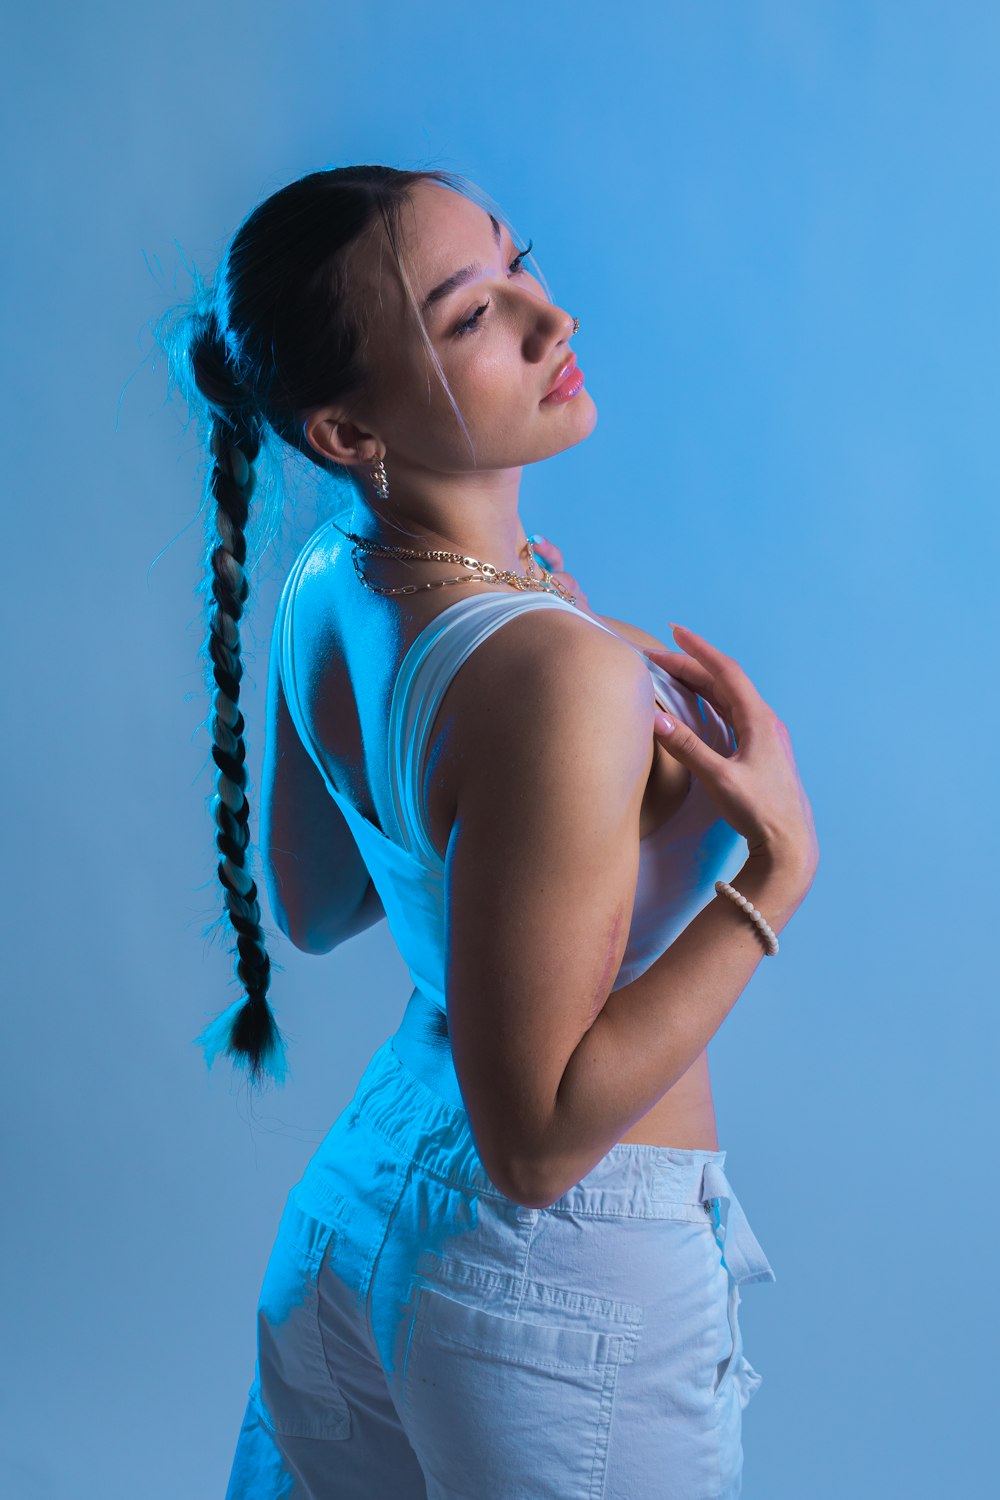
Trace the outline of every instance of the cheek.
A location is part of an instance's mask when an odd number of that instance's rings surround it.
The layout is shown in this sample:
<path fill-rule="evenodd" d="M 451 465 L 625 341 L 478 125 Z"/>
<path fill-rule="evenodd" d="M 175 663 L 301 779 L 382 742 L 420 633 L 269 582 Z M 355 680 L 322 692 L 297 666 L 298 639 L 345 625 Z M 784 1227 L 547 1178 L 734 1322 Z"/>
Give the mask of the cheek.
<path fill-rule="evenodd" d="M 523 376 L 510 361 L 485 347 L 481 350 L 470 350 L 444 370 L 452 397 L 470 431 L 502 430 L 512 422 L 524 420 L 525 390 Z M 419 402 L 416 412 L 416 424 L 425 423 L 428 418 L 447 429 L 455 425 L 456 419 L 449 395 L 439 375 L 433 371 L 429 381 L 429 394 Z"/>
<path fill-rule="evenodd" d="M 533 382 L 518 353 L 516 359 L 508 350 L 487 347 L 485 339 L 481 348 L 471 348 L 441 359 L 451 392 L 469 432 L 481 453 L 491 452 L 500 443 L 505 454 L 510 439 L 521 434 L 537 403 L 541 374 Z M 469 446 L 438 372 L 428 360 L 425 367 L 396 380 L 386 402 L 393 430 L 385 435 L 416 457 L 462 467 L 468 460 Z"/>
<path fill-rule="evenodd" d="M 518 351 L 516 357 L 504 349 L 485 349 L 471 353 L 460 371 L 450 378 L 456 399 L 468 415 L 467 420 L 474 417 L 489 426 L 502 428 L 514 422 L 520 425 L 533 404 L 535 385 L 541 383 L 540 378 L 533 382 L 531 373 L 527 371 Z"/>

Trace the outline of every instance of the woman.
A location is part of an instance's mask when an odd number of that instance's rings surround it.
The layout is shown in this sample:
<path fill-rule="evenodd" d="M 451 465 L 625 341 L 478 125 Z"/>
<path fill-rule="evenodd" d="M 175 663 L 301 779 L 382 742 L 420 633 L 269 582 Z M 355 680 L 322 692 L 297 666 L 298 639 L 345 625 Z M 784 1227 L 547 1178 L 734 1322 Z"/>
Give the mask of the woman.
<path fill-rule="evenodd" d="M 594 615 L 555 547 L 538 542 L 539 570 L 518 514 L 521 469 L 586 439 L 597 417 L 569 342 L 578 322 L 550 299 L 503 220 L 473 187 L 451 174 L 367 166 L 315 173 L 277 192 L 248 216 L 225 256 L 210 306 L 187 319 L 184 352 L 210 424 L 218 536 L 211 555 L 218 871 L 237 938 L 243 995 L 199 1037 L 209 1062 L 221 1049 L 259 1080 L 284 1077 L 284 1047 L 266 999 L 270 968 L 249 860 L 238 627 L 247 591 L 245 530 L 261 441 L 271 432 L 353 487 L 351 517 L 319 527 L 299 555 L 281 594 L 271 657 L 261 839 L 272 907 L 286 935 L 305 952 L 326 953 L 385 914 L 415 983 L 406 1012 L 289 1196 L 260 1293 L 257 1365 L 230 1478 L 228 1500 L 289 1495 L 307 1500 L 515 1499 L 708 1500 L 741 1492 L 741 1411 L 762 1379 L 743 1354 L 738 1312 L 741 1284 L 775 1277 L 724 1174 L 704 1049 L 811 886 L 818 858 L 813 822 L 785 728 L 736 662 L 693 632 L 675 626 L 676 652 L 637 627 Z"/>

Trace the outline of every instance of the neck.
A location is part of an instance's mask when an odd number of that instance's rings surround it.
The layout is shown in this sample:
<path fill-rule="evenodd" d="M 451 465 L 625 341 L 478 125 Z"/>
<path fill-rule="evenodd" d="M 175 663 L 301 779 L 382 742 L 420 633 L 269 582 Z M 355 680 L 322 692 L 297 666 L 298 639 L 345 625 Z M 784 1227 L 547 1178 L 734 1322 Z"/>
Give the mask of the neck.
<path fill-rule="evenodd" d="M 526 532 L 519 513 L 520 468 L 499 471 L 464 473 L 452 476 L 433 475 L 433 482 L 421 482 L 389 470 L 389 498 L 379 500 L 369 475 L 363 476 L 361 493 L 355 498 L 349 529 L 364 539 L 420 551 L 434 549 L 470 555 L 501 569 L 524 573 L 527 560 L 523 549 Z M 414 566 L 455 568 L 456 564 L 438 564 L 414 560 Z"/>

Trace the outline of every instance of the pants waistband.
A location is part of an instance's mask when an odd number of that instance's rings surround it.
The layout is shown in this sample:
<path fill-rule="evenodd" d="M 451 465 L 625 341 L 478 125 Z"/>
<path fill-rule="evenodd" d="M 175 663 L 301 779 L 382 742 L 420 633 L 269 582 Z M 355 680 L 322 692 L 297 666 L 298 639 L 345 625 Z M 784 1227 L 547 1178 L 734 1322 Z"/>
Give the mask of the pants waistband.
<path fill-rule="evenodd" d="M 505 1197 L 490 1179 L 479 1156 L 457 1082 L 447 1036 L 447 1021 L 438 1007 L 418 990 L 414 990 L 399 1030 L 375 1052 L 360 1081 L 350 1108 L 403 1160 L 460 1189 L 497 1200 Z M 520 1209 L 526 1218 L 542 1213 L 663 1219 L 709 1215 L 731 1276 L 739 1283 L 776 1278 L 724 1170 L 726 1151 L 618 1143 L 577 1183 L 546 1209 Z M 307 1170 L 307 1176 L 321 1171 L 322 1145 Z M 449 1076 L 454 1082 L 452 1099 L 446 1097 Z"/>

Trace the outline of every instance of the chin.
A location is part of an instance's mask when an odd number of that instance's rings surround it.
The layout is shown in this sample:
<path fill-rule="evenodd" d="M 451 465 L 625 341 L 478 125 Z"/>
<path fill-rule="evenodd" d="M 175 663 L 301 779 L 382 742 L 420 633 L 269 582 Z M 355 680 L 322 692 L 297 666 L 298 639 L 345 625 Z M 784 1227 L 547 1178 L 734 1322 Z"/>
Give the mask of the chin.
<path fill-rule="evenodd" d="M 579 394 L 577 401 L 570 404 L 577 407 L 575 414 L 575 427 L 578 432 L 577 441 L 581 441 L 591 434 L 597 424 L 598 414 L 596 404 L 585 388 Z M 579 397 L 586 396 L 587 404 L 587 410 L 583 412 L 578 405 Z"/>
<path fill-rule="evenodd" d="M 557 443 L 553 448 L 549 446 L 535 459 L 521 460 L 517 462 L 534 462 L 564 452 L 586 440 L 593 431 L 597 423 L 598 414 L 595 402 L 585 389 L 563 409 L 562 420 L 552 420 L 547 441 Z"/>
<path fill-rule="evenodd" d="M 559 453 L 566 452 L 584 442 L 591 435 L 597 422 L 596 407 L 585 423 L 580 423 L 570 432 L 561 434 L 562 442 L 556 447 L 549 450 L 547 456 L 554 456 Z"/>

